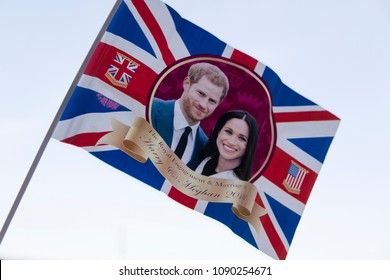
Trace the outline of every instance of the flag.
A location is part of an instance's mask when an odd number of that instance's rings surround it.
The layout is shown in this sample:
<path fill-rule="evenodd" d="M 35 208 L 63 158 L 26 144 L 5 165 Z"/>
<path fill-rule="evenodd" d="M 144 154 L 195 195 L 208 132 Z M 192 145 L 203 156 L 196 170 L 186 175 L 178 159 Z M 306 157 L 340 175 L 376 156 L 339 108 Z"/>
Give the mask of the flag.
<path fill-rule="evenodd" d="M 305 177 L 308 172 L 308 171 L 301 167 L 297 164 L 295 162 L 291 162 L 290 169 L 289 167 L 288 173 L 283 183 L 284 186 L 291 192 L 300 193 L 300 189 L 304 180 Z"/>
<path fill-rule="evenodd" d="M 273 70 L 256 59 L 228 45 L 210 33 L 183 18 L 169 6 L 158 0 L 125 0 L 120 3 L 81 74 L 76 79 L 76 85 L 53 133 L 53 138 L 82 148 L 97 158 L 160 191 L 176 201 L 224 224 L 236 234 L 255 247 L 275 259 L 285 259 L 307 201 L 339 124 L 339 118 L 285 85 Z M 230 88 L 227 96 L 210 118 L 201 122 L 202 129 L 209 136 L 218 118 L 223 112 L 234 109 L 243 109 L 255 116 L 259 124 L 260 134 L 256 149 L 253 174 L 249 182 L 230 181 L 205 178 L 194 173 L 172 156 L 167 145 L 151 125 L 151 105 L 154 98 L 168 99 L 178 98 L 182 81 L 190 65 L 199 62 L 208 62 L 222 69 L 228 78 Z M 142 129 L 144 135 L 135 137 L 144 139 L 142 143 L 135 143 L 129 134 L 132 129 Z"/>

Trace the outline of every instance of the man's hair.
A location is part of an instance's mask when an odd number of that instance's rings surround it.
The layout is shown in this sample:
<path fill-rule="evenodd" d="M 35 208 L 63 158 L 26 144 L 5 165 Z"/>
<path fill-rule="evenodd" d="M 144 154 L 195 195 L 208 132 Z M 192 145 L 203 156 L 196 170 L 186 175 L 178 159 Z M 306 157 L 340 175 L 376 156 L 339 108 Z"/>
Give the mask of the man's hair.
<path fill-rule="evenodd" d="M 215 85 L 223 88 L 221 99 L 221 101 L 225 98 L 229 89 L 229 82 L 227 76 L 216 66 L 209 63 L 203 62 L 198 63 L 194 64 L 189 68 L 188 75 L 191 84 L 196 83 L 204 76 L 205 76 Z"/>

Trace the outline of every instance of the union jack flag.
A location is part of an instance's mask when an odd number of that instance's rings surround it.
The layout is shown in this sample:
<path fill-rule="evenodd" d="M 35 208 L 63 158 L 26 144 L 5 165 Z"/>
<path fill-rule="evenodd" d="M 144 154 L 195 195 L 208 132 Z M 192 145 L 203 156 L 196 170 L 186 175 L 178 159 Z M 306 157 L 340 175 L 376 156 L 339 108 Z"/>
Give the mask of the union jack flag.
<path fill-rule="evenodd" d="M 165 192 L 169 196 L 184 205 L 222 222 L 234 232 L 252 245 L 275 259 L 285 259 L 305 206 L 339 124 L 338 118 L 318 105 L 297 93 L 284 84 L 275 72 L 257 60 L 228 45 L 213 35 L 181 17 L 175 10 L 159 0 L 123 0 L 119 5 L 110 23 L 102 36 L 81 76 L 77 78 L 77 84 L 52 136 L 63 142 L 81 147 L 104 162 L 144 182 L 157 190 Z M 266 85 L 272 97 L 272 113 L 277 136 L 272 154 L 264 170 L 253 182 L 258 192 L 256 203 L 266 209 L 267 213 L 260 217 L 261 235 L 256 234 L 250 224 L 234 215 L 228 203 L 201 203 L 173 188 L 150 162 L 141 163 L 133 159 L 114 146 L 96 144 L 101 137 L 112 131 L 110 117 L 130 126 L 135 117 L 147 118 L 150 97 L 149 93 L 157 77 L 169 66 L 183 59 L 201 55 L 223 58 L 240 64 L 257 74 Z M 256 110 L 263 110 L 257 96 L 248 93 L 239 100 L 226 100 L 229 106 L 238 103 L 244 106 L 257 106 Z M 232 82 L 231 87 L 239 86 L 242 79 L 229 72 L 229 78 Z M 285 185 L 301 190 L 297 192 L 290 192 Z M 306 175 L 300 180 L 297 172 Z M 120 64 L 127 68 L 120 71 Z"/>
<path fill-rule="evenodd" d="M 114 57 L 113 64 L 110 65 L 106 73 L 106 77 L 114 84 L 121 87 L 127 87 L 127 86 L 130 81 L 132 77 L 131 75 L 135 72 L 139 65 L 139 64 L 126 57 L 126 56 L 118 52 L 116 56 Z"/>

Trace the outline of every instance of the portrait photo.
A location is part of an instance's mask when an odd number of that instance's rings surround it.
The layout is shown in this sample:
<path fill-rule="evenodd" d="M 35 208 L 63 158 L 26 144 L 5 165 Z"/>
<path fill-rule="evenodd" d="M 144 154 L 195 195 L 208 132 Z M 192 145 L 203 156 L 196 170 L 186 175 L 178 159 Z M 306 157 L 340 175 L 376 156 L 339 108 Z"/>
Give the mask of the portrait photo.
<path fill-rule="evenodd" d="M 204 175 L 211 175 L 218 172 L 218 156 L 237 161 L 237 156 L 242 164 L 242 171 L 238 169 L 225 177 L 231 179 L 235 178 L 247 181 L 256 179 L 261 175 L 272 155 L 276 139 L 276 131 L 272 113 L 272 102 L 269 91 L 259 76 L 249 69 L 233 61 L 219 57 L 205 56 L 198 56 L 181 60 L 164 70 L 156 81 L 151 93 L 149 103 L 148 120 L 171 148 L 175 151 L 180 141 L 180 136 L 185 133 L 185 128 L 188 124 L 196 126 L 192 130 L 193 135 L 187 143 L 187 156 L 184 161 L 191 169 L 201 172 L 205 167 L 210 166 Z M 205 163 L 205 159 L 210 160 L 209 164 Z M 179 132 L 175 139 L 175 130 Z"/>

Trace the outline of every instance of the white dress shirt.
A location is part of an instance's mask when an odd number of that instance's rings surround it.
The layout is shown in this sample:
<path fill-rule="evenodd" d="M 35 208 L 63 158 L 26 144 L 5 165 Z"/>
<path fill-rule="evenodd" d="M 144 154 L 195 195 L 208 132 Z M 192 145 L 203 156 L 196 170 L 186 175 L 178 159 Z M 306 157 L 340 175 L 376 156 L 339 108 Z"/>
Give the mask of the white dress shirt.
<path fill-rule="evenodd" d="M 179 142 L 181 136 L 184 132 L 186 127 L 189 126 L 189 125 L 182 112 L 180 108 L 179 103 L 177 100 L 174 105 L 174 129 L 172 141 L 171 148 L 174 152 Z M 198 121 L 198 123 L 192 126 L 190 126 L 192 131 L 190 133 L 188 137 L 188 139 L 187 146 L 181 159 L 186 165 L 191 159 L 195 144 L 195 139 L 198 128 L 200 123 Z"/>
<path fill-rule="evenodd" d="M 213 174 L 214 175 L 208 176 L 211 177 L 225 179 L 233 179 L 240 180 L 233 170 L 228 170 L 221 172 Z M 195 171 L 196 172 L 201 174 L 206 164 L 211 158 L 212 157 L 207 157 L 199 164 Z"/>

